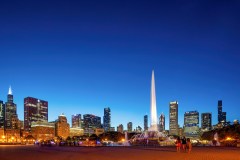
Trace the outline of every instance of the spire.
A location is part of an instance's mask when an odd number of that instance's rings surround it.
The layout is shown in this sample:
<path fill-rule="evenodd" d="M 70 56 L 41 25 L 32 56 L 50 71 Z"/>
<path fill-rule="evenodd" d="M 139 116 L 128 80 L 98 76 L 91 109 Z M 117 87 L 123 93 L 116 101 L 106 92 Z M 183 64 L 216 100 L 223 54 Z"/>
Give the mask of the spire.
<path fill-rule="evenodd" d="M 12 95 L 12 93 L 11 84 L 8 91 L 8 95 Z"/>

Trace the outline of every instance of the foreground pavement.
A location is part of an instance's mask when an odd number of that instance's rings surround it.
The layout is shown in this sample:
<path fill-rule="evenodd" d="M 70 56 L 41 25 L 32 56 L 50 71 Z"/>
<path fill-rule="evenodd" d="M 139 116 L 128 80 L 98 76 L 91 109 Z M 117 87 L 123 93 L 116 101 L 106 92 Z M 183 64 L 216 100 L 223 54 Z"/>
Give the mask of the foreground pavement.
<path fill-rule="evenodd" d="M 8 146 L 0 145 L 0 160 L 240 160 L 240 148 L 214 147 L 194 147 L 192 153 L 179 152 L 181 153 L 176 152 L 175 147 L 137 147 L 133 146 L 129 147 L 50 147 L 28 146 Z"/>

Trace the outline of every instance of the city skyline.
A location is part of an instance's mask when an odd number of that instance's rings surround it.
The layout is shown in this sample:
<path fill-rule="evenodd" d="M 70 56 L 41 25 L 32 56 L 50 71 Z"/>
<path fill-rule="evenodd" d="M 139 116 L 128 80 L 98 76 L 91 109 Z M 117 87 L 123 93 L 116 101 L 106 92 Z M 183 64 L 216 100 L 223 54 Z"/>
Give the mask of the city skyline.
<path fill-rule="evenodd" d="M 24 120 L 24 107 L 23 99 L 29 96 L 45 100 L 49 103 L 48 120 L 53 121 L 63 112 L 67 117 L 69 123 L 73 114 L 93 114 L 102 118 L 105 106 L 111 108 L 111 126 L 117 127 L 119 124 L 123 124 L 126 130 L 128 122 L 132 122 L 133 128 L 139 125 L 143 127 L 143 116 L 147 114 L 150 119 L 150 98 L 151 70 L 155 70 L 155 79 L 157 110 L 157 119 L 163 112 L 166 120 L 166 129 L 169 129 L 169 102 L 178 100 L 179 124 L 183 125 L 185 112 L 197 110 L 199 113 L 212 112 L 212 124 L 216 124 L 218 120 L 217 105 L 218 100 L 222 100 L 223 111 L 227 113 L 227 120 L 232 121 L 239 118 L 240 112 L 236 105 L 240 95 L 240 78 L 239 33 L 238 2 L 215 1 L 207 2 L 198 1 L 178 2 L 135 2 L 106 1 L 80 2 L 46 1 L 24 3 L 19 1 L 11 2 L 3 1 L 0 6 L 1 13 L 0 40 L 0 51 L 1 55 L 0 70 L 1 75 L 0 90 L 0 99 L 5 103 L 7 99 L 8 87 L 12 86 L 14 98 L 14 102 L 17 106 L 18 119 Z"/>

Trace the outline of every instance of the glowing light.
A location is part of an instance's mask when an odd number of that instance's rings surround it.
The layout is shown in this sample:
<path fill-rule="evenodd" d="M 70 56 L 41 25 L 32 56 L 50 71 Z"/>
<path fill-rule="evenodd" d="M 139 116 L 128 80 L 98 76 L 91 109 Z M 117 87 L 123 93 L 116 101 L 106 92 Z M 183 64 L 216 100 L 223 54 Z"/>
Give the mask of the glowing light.
<path fill-rule="evenodd" d="M 232 138 L 231 137 L 227 137 L 226 140 L 232 140 Z"/>
<path fill-rule="evenodd" d="M 148 129 L 151 131 L 156 131 L 158 130 L 157 125 L 157 115 L 156 98 L 155 85 L 154 70 L 152 72 L 151 88 L 151 103 L 150 107 L 151 115 L 151 127 Z"/>
<path fill-rule="evenodd" d="M 8 93 L 10 95 L 12 95 L 12 90 L 10 85 Z"/>

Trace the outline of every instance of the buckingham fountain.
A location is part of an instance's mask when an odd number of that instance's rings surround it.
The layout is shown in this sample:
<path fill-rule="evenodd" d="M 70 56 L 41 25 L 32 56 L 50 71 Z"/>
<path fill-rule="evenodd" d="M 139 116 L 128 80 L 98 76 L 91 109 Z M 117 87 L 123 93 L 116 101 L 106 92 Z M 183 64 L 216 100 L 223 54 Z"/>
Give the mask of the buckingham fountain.
<path fill-rule="evenodd" d="M 160 132 L 158 131 L 157 118 L 157 112 L 156 97 L 155 86 L 155 82 L 154 71 L 152 71 L 151 88 L 151 98 L 150 102 L 151 124 L 148 130 L 147 130 L 142 133 L 137 134 L 132 137 L 131 138 L 129 141 L 130 144 L 164 144 L 162 145 L 170 144 L 174 143 L 174 140 L 170 139 L 167 135 L 162 132 Z"/>

